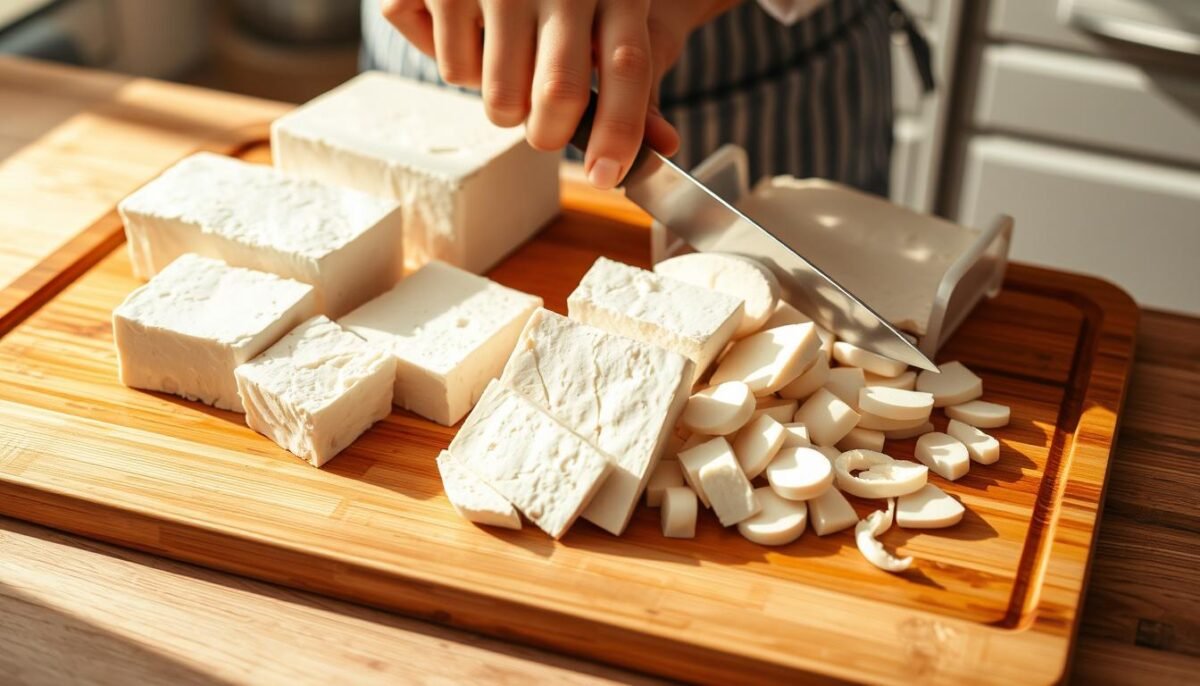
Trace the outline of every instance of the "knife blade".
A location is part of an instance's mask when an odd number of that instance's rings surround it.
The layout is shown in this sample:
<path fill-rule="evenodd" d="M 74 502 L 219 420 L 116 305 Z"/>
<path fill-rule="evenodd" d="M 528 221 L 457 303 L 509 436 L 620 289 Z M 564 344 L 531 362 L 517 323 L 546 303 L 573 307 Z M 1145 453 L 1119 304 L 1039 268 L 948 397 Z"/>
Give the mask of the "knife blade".
<path fill-rule="evenodd" d="M 875 311 L 772 232 L 754 221 L 664 156 L 643 144 L 621 185 L 628 198 L 699 251 L 736 253 L 752 258 L 768 266 L 778 278 L 790 303 L 843 340 L 862 348 L 936 373 L 937 367 L 899 331 L 878 315 Z M 587 108 L 570 143 L 582 152 L 586 150 L 597 103 L 594 90 Z"/>

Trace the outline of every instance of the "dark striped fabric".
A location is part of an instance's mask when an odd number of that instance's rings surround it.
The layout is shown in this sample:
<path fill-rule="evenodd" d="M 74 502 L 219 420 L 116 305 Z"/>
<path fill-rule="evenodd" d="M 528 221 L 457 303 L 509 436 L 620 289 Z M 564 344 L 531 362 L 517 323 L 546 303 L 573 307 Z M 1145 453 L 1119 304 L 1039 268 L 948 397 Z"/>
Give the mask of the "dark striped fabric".
<path fill-rule="evenodd" d="M 684 168 L 691 168 L 724 143 L 734 143 L 748 150 L 752 179 L 781 174 L 832 179 L 882 195 L 887 195 L 893 120 L 890 42 L 892 3 L 887 0 L 831 0 L 802 21 L 787 27 L 766 13 L 756 2 L 745 2 L 693 32 L 678 62 L 661 83 L 661 105 L 664 115 L 677 126 L 683 142 L 676 159 Z M 379 14 L 377 0 L 363 0 L 363 68 L 385 70 L 440 84 L 435 62 L 408 44 Z"/>

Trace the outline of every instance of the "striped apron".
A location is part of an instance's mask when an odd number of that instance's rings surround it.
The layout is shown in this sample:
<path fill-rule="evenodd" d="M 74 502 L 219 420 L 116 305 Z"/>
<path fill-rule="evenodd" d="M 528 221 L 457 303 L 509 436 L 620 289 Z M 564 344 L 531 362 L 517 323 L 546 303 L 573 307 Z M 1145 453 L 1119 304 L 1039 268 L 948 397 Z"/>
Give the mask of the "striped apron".
<path fill-rule="evenodd" d="M 688 170 L 725 143 L 735 143 L 749 152 L 751 179 L 777 174 L 834 179 L 886 197 L 888 191 L 893 119 L 890 40 L 893 23 L 907 30 L 926 87 L 932 88 L 927 45 L 894 0 L 831 0 L 804 19 L 788 27 L 775 20 L 755 2 L 744 2 L 693 32 L 678 61 L 661 83 L 661 110 L 678 129 L 683 143 L 674 159 Z M 407 43 L 380 15 L 377 0 L 364 0 L 362 68 L 387 70 L 421 80 L 440 83 L 435 62 Z"/>

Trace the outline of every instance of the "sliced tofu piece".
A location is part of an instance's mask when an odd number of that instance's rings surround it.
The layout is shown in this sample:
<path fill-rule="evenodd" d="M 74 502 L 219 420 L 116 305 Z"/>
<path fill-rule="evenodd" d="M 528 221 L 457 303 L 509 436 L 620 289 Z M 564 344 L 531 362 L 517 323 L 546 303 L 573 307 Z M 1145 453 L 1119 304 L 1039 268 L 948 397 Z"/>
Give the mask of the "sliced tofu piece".
<path fill-rule="evenodd" d="M 874 386 L 860 389 L 858 405 L 861 412 L 868 412 L 881 418 L 900 421 L 928 420 L 933 407 L 934 398 L 931 394 L 894 388 Z"/>
<path fill-rule="evenodd" d="M 686 483 L 696 494 L 701 504 L 706 508 L 712 507 L 709 500 L 703 489 L 703 485 L 700 480 L 700 468 L 710 461 L 718 459 L 725 452 L 733 455 L 731 446 L 725 438 L 718 435 L 680 452 L 678 456 L 678 461 Z"/>
<path fill-rule="evenodd" d="M 514 506 L 484 481 L 460 463 L 448 451 L 442 450 L 436 461 L 446 495 L 456 512 L 465 519 L 477 524 L 512 529 L 521 529 L 521 519 Z"/>
<path fill-rule="evenodd" d="M 680 353 L 695 363 L 691 384 L 704 373 L 729 341 L 740 324 L 743 308 L 740 298 L 698 287 L 601 257 L 592 266 L 568 299 L 569 316 L 573 319 L 613 333 Z"/>
<path fill-rule="evenodd" d="M 887 419 L 865 411 L 860 413 L 860 418 L 858 424 L 860 428 L 887 432 L 911 429 L 921 426 L 929 421 L 928 416 L 923 418 L 904 420 Z"/>
<path fill-rule="evenodd" d="M 741 381 L 747 384 L 757 396 L 770 395 L 797 378 L 819 356 L 819 342 L 813 324 L 795 324 L 761 331 L 736 342 L 720 362 L 712 376 L 710 383 L 719 384 L 728 381 Z"/>
<path fill-rule="evenodd" d="M 384 72 L 366 72 L 275 120 L 271 128 L 271 149 L 276 167 L 290 174 L 358 190 L 403 202 L 404 248 L 410 271 L 435 258 L 476 273 L 483 273 L 559 213 L 559 154 L 535 150 L 526 142 L 523 127 L 505 128 L 491 123 L 478 97 Z"/>
<path fill-rule="evenodd" d="M 339 323 L 350 331 L 392 353 L 396 360 L 394 404 L 448 427 L 460 421 L 478 399 L 489 381 L 499 376 L 529 318 L 542 304 L 541 298 L 517 291 L 441 262 L 432 261 L 391 289 L 340 319 Z"/>
<path fill-rule="evenodd" d="M 785 439 L 785 431 L 783 425 L 770 416 L 764 415 L 749 423 L 738 432 L 732 443 L 734 453 L 747 478 L 753 479 L 760 475 L 782 447 Z"/>
<path fill-rule="evenodd" d="M 321 314 L 298 326 L 261 354 L 235 369 L 236 382 L 249 426 L 315 467 L 321 467 L 377 422 L 390 414 L 396 361 L 387 351 L 370 345 Z"/>
<path fill-rule="evenodd" d="M 718 437 L 680 454 L 679 459 L 685 478 L 695 491 L 701 502 L 714 510 L 723 526 L 730 526 L 756 513 L 758 508 L 753 496 L 753 489 L 742 470 L 728 441 L 722 437 Z"/>
<path fill-rule="evenodd" d="M 692 363 L 681 354 L 593 328 L 543 309 L 535 312 L 530 318 L 502 374 L 502 381 L 615 459 L 613 471 L 583 514 L 584 518 L 616 536 L 622 534 L 652 472 L 686 403 L 692 375 Z"/>
<path fill-rule="evenodd" d="M 312 286 L 262 272 L 228 266 L 217 260 L 187 254 L 174 261 L 143 286 L 133 291 L 113 312 L 113 333 L 117 350 L 119 379 L 125 386 L 169 393 L 227 410 L 243 412 L 243 404 L 238 395 L 234 368 L 261 353 L 294 327 L 316 314 L 316 300 Z"/>
<path fill-rule="evenodd" d="M 799 404 L 797 400 L 793 399 L 780 398 L 775 396 L 762 396 L 756 398 L 756 408 L 750 418 L 751 422 L 763 415 L 769 415 L 778 422 L 782 424 L 791 422 Z"/>
<path fill-rule="evenodd" d="M 884 432 L 886 440 L 905 440 L 913 438 L 935 431 L 935 426 L 931 421 L 927 421 L 915 427 L 890 430 Z"/>
<path fill-rule="evenodd" d="M 1004 405 L 980 400 L 974 400 L 962 404 L 946 406 L 945 411 L 947 416 L 978 428 L 998 428 L 1006 426 L 1010 420 L 1010 408 Z"/>
<path fill-rule="evenodd" d="M 815 391 L 828 383 L 831 371 L 828 359 L 825 355 L 818 355 L 817 358 L 809 368 L 793 381 L 779 389 L 778 394 L 784 398 L 803 400 L 812 395 Z"/>
<path fill-rule="evenodd" d="M 1000 452 L 1000 445 L 997 439 L 974 427 L 955 419 L 950 419 L 946 433 L 963 443 L 972 461 L 982 464 L 992 464 L 999 460 Z"/>
<path fill-rule="evenodd" d="M 807 508 L 805 502 L 785 499 L 776 494 L 770 487 L 761 487 L 754 490 L 755 497 L 761 508 L 758 513 L 738 523 L 737 527 L 740 534 L 748 540 L 760 545 L 771 546 L 781 546 L 793 542 L 804 533 L 807 523 Z"/>
<path fill-rule="evenodd" d="M 827 458 L 821 453 L 812 448 L 804 447 L 782 449 L 766 469 L 767 481 L 779 496 L 791 500 L 808 500 L 816 497 L 832 486 L 834 478 L 833 470 Z"/>
<path fill-rule="evenodd" d="M 908 368 L 906 363 L 888 358 L 839 340 L 833 347 L 833 358 L 843 365 L 861 368 L 879 376 L 888 377 L 896 377 L 902 374 Z"/>
<path fill-rule="evenodd" d="M 694 538 L 698 512 L 697 495 L 688 487 L 672 487 L 664 490 L 660 515 L 663 536 L 669 538 Z"/>
<path fill-rule="evenodd" d="M 194 253 L 236 266 L 272 273 L 314 286 L 318 312 L 337 318 L 390 287 L 402 276 L 402 230 L 399 204 L 346 188 L 288 176 L 269 167 L 209 153 L 198 153 L 180 161 L 122 201 L 118 206 L 125 228 L 134 274 L 147 280 L 184 253 Z"/>
<path fill-rule="evenodd" d="M 825 387 L 854 410 L 858 411 L 860 392 L 865 386 L 865 376 L 862 369 L 854 367 L 839 367 L 831 370 Z"/>
<path fill-rule="evenodd" d="M 853 410 L 849 406 L 827 389 L 821 388 L 804 402 L 797 411 L 793 421 L 805 424 L 813 444 L 818 445 L 833 446 L 858 425 L 860 415 Z"/>
<path fill-rule="evenodd" d="M 981 397 L 983 392 L 982 380 L 959 362 L 952 361 L 938 365 L 940 372 L 922 371 L 917 378 L 916 390 L 933 394 L 935 408 L 961 404 Z"/>
<path fill-rule="evenodd" d="M 686 486 L 680 464 L 675 460 L 661 460 L 656 466 L 648 481 L 646 489 L 646 504 L 650 507 L 660 507 L 665 490 L 669 488 Z"/>
<path fill-rule="evenodd" d="M 864 377 L 865 385 L 869 387 L 882 387 L 895 388 L 905 390 L 915 390 L 917 379 L 917 372 L 913 370 L 908 370 L 895 377 L 887 377 L 881 376 L 871 373 L 864 373 Z"/>
<path fill-rule="evenodd" d="M 959 479 L 969 471 L 970 463 L 968 452 L 964 444 L 950 435 L 937 431 L 921 435 L 917 441 L 914 454 L 917 460 L 942 477 L 952 481 Z"/>
<path fill-rule="evenodd" d="M 959 523 L 964 515 L 965 509 L 961 503 L 933 484 L 929 483 L 916 492 L 898 497 L 896 509 L 896 522 L 901 528 L 922 529 L 945 528 Z"/>
<path fill-rule="evenodd" d="M 707 441 L 711 440 L 713 436 L 697 432 L 693 432 L 683 443 L 675 454 L 674 456 L 677 460 L 678 453 L 688 450 Z"/>
<path fill-rule="evenodd" d="M 784 438 L 783 447 L 811 447 L 812 443 L 805 425 L 801 423 L 790 422 L 783 424 L 784 432 Z"/>
<path fill-rule="evenodd" d="M 856 525 L 858 521 L 857 514 L 843 494 L 836 488 L 828 488 L 821 495 L 807 501 L 808 515 L 814 532 L 819 536 L 823 536 L 850 528 Z"/>
<path fill-rule="evenodd" d="M 830 462 L 831 466 L 835 465 L 837 458 L 844 452 L 832 446 L 821 446 L 813 445 L 812 448 L 820 453 Z"/>
<path fill-rule="evenodd" d="M 769 329 L 789 324 L 806 323 L 812 322 L 811 318 L 801 312 L 785 301 L 781 299 L 771 317 L 763 324 L 762 329 Z M 834 334 L 814 322 L 817 334 L 821 341 L 821 350 L 828 364 L 832 355 L 832 346 L 836 339 Z"/>
<path fill-rule="evenodd" d="M 844 451 L 859 448 L 875 451 L 882 451 L 885 443 L 885 434 L 881 431 L 865 429 L 860 427 L 855 427 L 844 437 L 836 444 L 837 449 Z"/>
<path fill-rule="evenodd" d="M 778 280 L 770 270 L 756 261 L 739 255 L 711 252 L 682 254 L 654 265 L 655 273 L 700 287 L 730 295 L 743 300 L 744 316 L 734 335 L 735 339 L 747 336 L 759 330 L 775 311 L 781 290 Z"/>
<path fill-rule="evenodd" d="M 896 460 L 883 453 L 861 449 L 854 449 L 841 454 L 834 462 L 837 488 L 848 494 L 864 498 L 892 498 L 919 490 L 927 481 L 928 467 L 906 461 Z"/>
<path fill-rule="evenodd" d="M 616 460 L 600 451 L 529 400 L 497 381 L 492 381 L 448 447 L 452 455 L 510 502 L 531 521 L 555 539 L 561 538 L 600 489 Z"/>
<path fill-rule="evenodd" d="M 694 394 L 688 399 L 680 420 L 683 425 L 693 432 L 708 435 L 728 435 L 738 430 L 750 420 L 755 408 L 755 398 L 749 386 L 739 381 L 731 381 L 711 386 Z"/>

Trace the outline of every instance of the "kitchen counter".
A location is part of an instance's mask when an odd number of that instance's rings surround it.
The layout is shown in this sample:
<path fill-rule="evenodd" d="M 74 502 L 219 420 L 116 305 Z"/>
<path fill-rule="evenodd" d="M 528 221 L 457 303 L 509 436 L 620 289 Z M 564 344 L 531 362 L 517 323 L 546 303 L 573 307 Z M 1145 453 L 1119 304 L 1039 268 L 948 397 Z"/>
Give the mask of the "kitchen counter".
<path fill-rule="evenodd" d="M 641 679 L 627 672 L 114 547 L 0 517 L 0 671 L 23 683 L 68 683 L 74 680 L 110 683 L 322 683 L 339 679 L 361 683 L 498 681 L 590 683 Z M 1116 448 L 1072 677 L 1082 683 L 1184 682 L 1200 672 L 1200 513 L 1196 505 L 1200 481 L 1200 319 L 1144 311 L 1133 377 Z M 239 132 L 279 115 L 286 105 L 147 80 L 0 58 L 0 289 L 16 279 L 111 209 L 115 202 L 188 151 L 238 140 Z"/>

